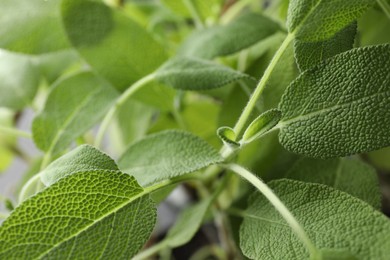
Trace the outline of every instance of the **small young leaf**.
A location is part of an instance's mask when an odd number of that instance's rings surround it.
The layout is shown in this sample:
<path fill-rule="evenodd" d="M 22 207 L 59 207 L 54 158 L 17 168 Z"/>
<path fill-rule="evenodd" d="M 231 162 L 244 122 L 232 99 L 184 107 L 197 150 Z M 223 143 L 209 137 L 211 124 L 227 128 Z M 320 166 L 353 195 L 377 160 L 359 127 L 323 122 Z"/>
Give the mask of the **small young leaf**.
<path fill-rule="evenodd" d="M 280 30 L 280 26 L 275 22 L 268 18 L 259 14 L 249 13 L 239 17 L 231 23 L 225 26 L 215 26 L 193 33 L 182 45 L 179 50 L 179 55 L 185 56 L 189 56 L 207 59 L 212 59 L 219 56 L 223 56 L 235 53 L 252 45 Z"/>
<path fill-rule="evenodd" d="M 209 208 L 212 201 L 211 196 L 201 202 L 186 209 L 181 213 L 175 224 L 169 231 L 166 238 L 166 242 L 169 247 L 172 248 L 178 247 L 187 243 L 188 243 L 198 230 L 201 225 L 206 214 Z"/>
<path fill-rule="evenodd" d="M 110 157 L 93 147 L 89 145 L 83 145 L 78 147 L 72 151 L 64 155 L 53 162 L 42 172 L 40 173 L 41 177 L 41 181 L 47 186 L 49 186 L 56 182 L 60 179 L 68 175 L 79 172 L 93 170 L 108 170 L 117 171 L 119 170 L 117 166 L 114 161 Z"/>
<path fill-rule="evenodd" d="M 119 259 L 130 258 L 139 251 L 151 234 L 156 220 L 156 206 L 132 176 L 116 171 L 89 171 L 76 173 L 63 178 L 41 192 L 25 201 L 5 220 L 0 228 L 0 259 L 78 259 L 82 258 L 93 259 Z"/>
<path fill-rule="evenodd" d="M 156 79 L 165 84 L 177 89 L 190 90 L 201 90 L 217 88 L 242 79 L 253 81 L 251 77 L 245 74 L 216 63 L 196 58 L 184 57 L 177 57 L 170 60 L 160 67 L 156 73 Z"/>
<path fill-rule="evenodd" d="M 295 55 L 296 61 L 300 70 L 304 71 L 310 68 L 328 58 L 330 58 L 338 54 L 349 50 L 353 48 L 353 46 L 357 30 L 357 26 L 356 21 L 350 25 L 346 27 L 342 30 L 338 32 L 331 38 L 327 40 L 318 42 L 307 42 L 296 40 L 294 45 L 295 51 Z"/>
<path fill-rule="evenodd" d="M 297 38 L 304 41 L 314 42 L 315 41 L 322 41 L 331 38 L 336 33 L 358 18 L 367 10 L 375 4 L 375 1 L 371 0 L 355 0 L 351 1 L 339 0 L 291 0 L 289 6 L 287 21 L 287 25 L 289 32 L 294 32 Z"/>
<path fill-rule="evenodd" d="M 209 145 L 201 139 L 187 132 L 171 130 L 151 135 L 131 145 L 119 159 L 118 164 L 123 171 L 128 172 L 137 178 L 138 182 L 144 187 L 156 182 L 196 171 L 212 164 L 222 162 L 223 158 Z"/>
<path fill-rule="evenodd" d="M 305 183 L 291 180 L 278 180 L 270 183 L 269 185 L 295 216 L 317 248 L 338 251 L 343 251 L 359 259 L 387 259 L 390 251 L 390 222 L 387 217 L 359 199 L 353 197 L 348 194 L 320 184 Z M 246 256 L 252 259 L 309 259 L 309 254 L 307 250 L 285 221 L 268 201 L 260 193 L 254 193 L 249 200 L 249 207 L 246 212 L 245 217 L 240 229 L 240 246 Z"/>
<path fill-rule="evenodd" d="M 254 120 L 252 122 L 245 131 L 243 136 L 243 140 L 245 143 L 249 143 L 260 137 L 266 133 L 274 127 L 278 123 L 282 116 L 281 111 L 280 111 L 276 109 L 272 109 L 267 111 L 263 113 Z"/>
<path fill-rule="evenodd" d="M 345 159 L 339 158 L 335 159 L 325 160 L 306 158 L 304 158 L 295 163 L 294 165 L 287 174 L 286 178 L 307 182 L 324 184 L 348 193 L 366 202 L 375 208 L 379 210 L 381 206 L 381 195 L 377 175 L 374 169 L 369 165 L 363 162 L 356 160 Z"/>
<path fill-rule="evenodd" d="M 16 54 L 2 50 L 0 50 L 0 108 L 1 106 L 17 110 L 21 109 L 30 104 L 36 93 L 39 83 L 39 71 L 34 65 L 30 57 Z"/>
<path fill-rule="evenodd" d="M 281 129 L 279 139 L 282 145 L 288 150 L 292 152 L 309 156 L 323 158 L 338 157 L 375 150 L 390 145 L 390 102 L 388 102 L 390 93 L 390 45 L 381 45 L 355 49 L 335 56 L 307 71 L 302 74 L 288 87 L 278 107 L 284 116 L 279 124 Z"/>
<path fill-rule="evenodd" d="M 232 128 L 224 126 L 217 129 L 217 134 L 220 139 L 226 144 L 233 147 L 239 147 L 240 145 L 236 140 L 237 137 L 236 134 Z"/>
<path fill-rule="evenodd" d="M 127 16 L 121 12 L 110 8 L 99 1 L 87 0 L 64 0 L 62 3 L 62 13 L 64 26 L 70 41 L 81 55 L 95 70 L 112 83 L 114 87 L 120 90 L 124 90 L 134 82 L 152 72 L 160 66 L 166 58 L 165 52 L 161 45 L 151 37 L 146 30 L 145 30 Z"/>
<path fill-rule="evenodd" d="M 62 49 L 68 48 L 69 45 L 61 23 L 59 8 L 61 0 L 52 0 L 48 1 L 36 0 L 31 0 L 27 1 L 21 0 L 2 0 L 0 11 L 0 48 L 22 53 L 37 54 L 55 51 Z"/>
<path fill-rule="evenodd" d="M 111 105 L 117 96 L 116 91 L 108 84 L 89 72 L 83 72 L 62 80 L 57 83 L 52 90 L 49 95 L 43 111 L 34 119 L 33 126 L 33 134 L 34 140 L 37 146 L 44 151 L 49 151 L 54 154 L 58 153 L 67 147 L 71 142 L 93 126 L 104 114 Z"/>

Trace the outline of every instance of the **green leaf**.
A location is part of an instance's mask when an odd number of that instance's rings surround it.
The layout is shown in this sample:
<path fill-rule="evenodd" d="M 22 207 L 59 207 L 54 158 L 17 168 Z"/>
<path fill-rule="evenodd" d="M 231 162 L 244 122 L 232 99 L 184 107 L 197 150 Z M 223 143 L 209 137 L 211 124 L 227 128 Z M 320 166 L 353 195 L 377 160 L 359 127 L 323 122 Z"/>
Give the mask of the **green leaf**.
<path fill-rule="evenodd" d="M 186 39 L 179 50 L 179 54 L 185 56 L 192 56 L 207 59 L 212 59 L 216 57 L 229 55 L 249 47 L 254 44 L 264 39 L 278 31 L 280 27 L 277 23 L 266 17 L 259 14 L 249 13 L 240 17 L 231 23 L 225 26 L 216 26 L 195 32 Z"/>
<path fill-rule="evenodd" d="M 244 142 L 249 143 L 262 136 L 265 134 L 275 126 L 279 121 L 282 115 L 280 111 L 276 109 L 272 109 L 267 111 L 263 113 L 254 120 L 251 123 L 244 132 L 243 139 Z"/>
<path fill-rule="evenodd" d="M 199 229 L 202 224 L 204 218 L 213 200 L 211 196 L 197 204 L 189 207 L 182 212 L 176 221 L 174 226 L 170 229 L 165 240 L 167 245 L 171 248 L 175 248 L 188 243 Z"/>
<path fill-rule="evenodd" d="M 217 134 L 220 139 L 226 144 L 233 147 L 239 147 L 240 145 L 236 140 L 236 134 L 232 128 L 224 126 L 217 129 Z"/>
<path fill-rule="evenodd" d="M 330 58 L 338 54 L 349 50 L 353 48 L 353 46 L 357 30 L 357 25 L 354 21 L 354 23 L 346 27 L 342 30 L 338 32 L 331 38 L 327 40 L 318 42 L 307 42 L 296 40 L 294 45 L 295 51 L 295 57 L 298 65 L 301 71 L 304 71 L 310 68 L 328 58 Z"/>
<path fill-rule="evenodd" d="M 311 42 L 318 41 L 322 41 L 330 38 L 343 28 L 350 24 L 359 17 L 367 10 L 375 4 L 375 1 L 371 0 L 356 0 L 352 1 L 338 0 L 291 0 L 289 6 L 287 21 L 287 25 L 289 32 L 294 33 L 298 39 Z"/>
<path fill-rule="evenodd" d="M 109 156 L 105 154 L 93 147 L 89 145 L 82 145 L 68 153 L 59 158 L 50 164 L 45 170 L 40 173 L 41 180 L 46 186 L 50 186 L 56 182 L 60 179 L 74 173 L 87 171 L 104 170 L 108 170 L 117 171 L 119 170 L 113 159 L 112 160 Z"/>
<path fill-rule="evenodd" d="M 24 56 L 1 50 L 0 51 L 0 94 L 0 106 L 6 107 L 15 110 L 19 110 L 31 104 L 38 88 L 40 77 L 39 72 L 32 61 L 28 56 Z"/>
<path fill-rule="evenodd" d="M 375 150 L 390 145 L 390 103 L 388 99 L 390 92 L 390 80 L 389 76 L 390 60 L 390 45 L 375 46 L 355 49 L 338 55 L 301 74 L 287 89 L 279 106 L 283 116 L 279 125 L 281 129 L 279 139 L 282 145 L 288 150 L 292 152 L 309 156 L 323 158 L 338 157 Z"/>
<path fill-rule="evenodd" d="M 57 83 L 49 94 L 43 111 L 34 119 L 32 128 L 34 140 L 37 146 L 44 151 L 50 151 L 53 155 L 62 151 L 75 139 L 91 128 L 105 113 L 110 107 L 117 96 L 116 91 L 108 84 L 89 72 L 85 72 L 63 79 Z"/>
<path fill-rule="evenodd" d="M 184 57 L 176 57 L 165 63 L 156 73 L 156 79 L 161 82 L 176 89 L 191 90 L 201 90 L 218 88 L 239 80 L 247 80 L 254 81 L 251 77 L 243 73 L 213 62 L 196 58 Z"/>
<path fill-rule="evenodd" d="M 101 75 L 110 81 L 118 90 L 123 90 L 139 79 L 149 74 L 159 67 L 166 58 L 166 54 L 160 44 L 156 41 L 141 27 L 127 16 L 121 12 L 110 8 L 102 3 L 91 0 L 64 0 L 62 3 L 62 10 L 63 22 L 70 41 L 85 60 Z"/>
<path fill-rule="evenodd" d="M 366 202 L 378 210 L 381 208 L 381 195 L 377 175 L 374 169 L 369 165 L 363 162 L 357 160 L 343 159 L 339 158 L 335 159 L 326 160 L 303 158 L 294 165 L 287 174 L 286 178 L 307 182 L 324 184 L 348 193 Z"/>
<path fill-rule="evenodd" d="M 346 251 L 342 250 L 324 249 L 323 249 L 320 251 L 321 257 L 320 259 L 325 260 L 358 260 L 358 258 L 357 258 L 350 253 Z"/>
<path fill-rule="evenodd" d="M 156 215 L 155 205 L 144 190 L 140 187 L 132 176 L 116 171 L 92 170 L 73 174 L 61 179 L 41 192 L 25 201 L 5 220 L 0 228 L 0 259 L 78 259 L 82 258 L 91 259 L 117 259 L 130 258 L 139 251 L 149 237 L 155 225 Z"/>
<path fill-rule="evenodd" d="M 348 194 L 320 184 L 305 183 L 291 180 L 279 180 L 270 183 L 269 185 L 295 216 L 317 248 L 331 250 L 347 252 L 359 259 L 387 259 L 390 251 L 390 222 L 387 217 L 359 199 L 353 197 Z M 295 234 L 270 203 L 260 193 L 254 193 L 249 200 L 249 207 L 246 212 L 245 217 L 240 229 L 240 246 L 246 256 L 252 259 L 309 259 L 308 252 Z"/>
<path fill-rule="evenodd" d="M 136 177 L 139 183 L 143 186 L 147 186 L 156 182 L 190 173 L 201 169 L 212 164 L 222 162 L 223 158 L 211 146 L 201 139 L 187 132 L 171 130 L 151 135 L 131 145 L 118 160 L 118 164 L 120 169 L 131 174 Z"/>
<path fill-rule="evenodd" d="M 27 1 L 21 0 L 2 0 L 0 11 L 0 47 L 12 51 L 33 54 L 37 54 L 55 51 L 67 48 L 69 44 L 66 38 L 61 22 L 59 8 L 60 0 L 52 0 L 48 1 L 38 0 L 31 0 Z"/>

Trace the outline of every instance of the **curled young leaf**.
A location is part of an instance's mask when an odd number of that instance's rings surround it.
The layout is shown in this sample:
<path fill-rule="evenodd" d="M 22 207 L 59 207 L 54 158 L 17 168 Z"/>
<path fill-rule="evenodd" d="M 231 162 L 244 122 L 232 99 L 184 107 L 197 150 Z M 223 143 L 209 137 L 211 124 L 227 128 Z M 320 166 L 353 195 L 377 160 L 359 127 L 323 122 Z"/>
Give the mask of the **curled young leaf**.
<path fill-rule="evenodd" d="M 281 111 L 276 109 L 272 109 L 263 113 L 254 120 L 252 122 L 247 128 L 244 133 L 242 141 L 245 143 L 249 143 L 262 136 L 265 134 L 274 127 L 278 123 L 282 116 Z"/>
<path fill-rule="evenodd" d="M 236 134 L 232 128 L 224 126 L 217 129 L 217 134 L 219 138 L 223 141 L 223 143 L 233 148 L 236 148 L 240 146 L 240 145 L 236 140 L 237 137 Z"/>

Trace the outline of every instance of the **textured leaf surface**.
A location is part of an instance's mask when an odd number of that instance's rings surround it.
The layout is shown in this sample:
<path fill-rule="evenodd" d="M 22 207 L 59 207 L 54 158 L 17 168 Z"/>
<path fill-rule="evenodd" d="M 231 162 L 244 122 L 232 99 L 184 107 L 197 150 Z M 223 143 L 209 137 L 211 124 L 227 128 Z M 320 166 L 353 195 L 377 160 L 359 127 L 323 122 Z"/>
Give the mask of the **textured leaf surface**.
<path fill-rule="evenodd" d="M 353 48 L 354 41 L 356 36 L 357 24 L 353 23 L 334 35 L 333 37 L 327 40 L 318 42 L 307 42 L 296 40 L 294 45 L 295 51 L 295 57 L 298 65 L 301 71 L 304 71 L 310 68 L 326 59 L 334 56 L 338 54 L 349 50 Z"/>
<path fill-rule="evenodd" d="M 390 251 L 390 221 L 382 214 L 374 209 L 368 204 L 347 194 L 324 185 L 307 183 L 290 180 L 278 180 L 270 183 L 270 186 L 295 216 L 317 248 L 345 251 L 360 259 L 387 259 Z M 246 256 L 253 259 L 309 259 L 307 250 L 274 208 L 262 195 L 256 193 L 251 196 L 244 220 L 240 230 L 241 248 Z"/>
<path fill-rule="evenodd" d="M 262 15 L 250 13 L 240 17 L 231 23 L 225 26 L 214 26 L 194 33 L 187 38 L 180 48 L 179 53 L 180 55 L 197 57 L 199 58 L 210 59 L 221 56 L 232 54 L 246 48 L 271 35 L 281 29 L 278 24 L 270 19 Z"/>
<path fill-rule="evenodd" d="M 324 184 L 348 193 L 363 200 L 377 209 L 380 209 L 381 205 L 381 197 L 378 179 L 375 170 L 369 165 L 357 160 L 341 159 L 341 158 L 326 160 L 305 158 L 298 161 L 287 174 L 286 178 L 307 182 Z"/>
<path fill-rule="evenodd" d="M 280 111 L 276 109 L 272 109 L 263 113 L 254 120 L 252 122 L 245 131 L 243 137 L 243 141 L 248 142 L 250 142 L 263 135 L 273 128 L 279 121 L 281 117 L 281 113 Z"/>
<path fill-rule="evenodd" d="M 31 0 L 27 1 L 21 0 L 2 0 L 0 11 L 0 48 L 7 49 L 12 51 L 32 54 L 36 54 L 54 51 L 68 47 L 68 42 L 61 24 L 59 5 L 61 1 L 57 0 L 44 1 L 42 0 Z"/>
<path fill-rule="evenodd" d="M 343 28 L 350 24 L 364 13 L 368 9 L 375 4 L 375 1 L 369 0 L 356 0 L 352 1 L 338 0 L 290 0 L 287 21 L 287 25 L 289 32 L 294 32 L 297 38 L 306 41 L 320 41 L 328 39 Z"/>
<path fill-rule="evenodd" d="M 107 83 L 99 79 L 90 72 L 84 72 L 65 79 L 57 83 L 52 90 L 49 95 L 43 111 L 34 119 L 33 126 L 33 135 L 36 145 L 41 149 L 45 151 L 50 151 L 54 154 L 66 148 L 71 142 L 93 126 L 104 114 L 108 109 L 115 99 L 117 95 L 116 91 Z"/>
<path fill-rule="evenodd" d="M 390 45 L 375 46 L 355 49 L 338 55 L 301 74 L 287 89 L 279 106 L 283 116 L 280 125 L 281 129 L 279 139 L 282 145 L 289 151 L 313 157 L 327 158 L 344 156 L 378 149 L 390 145 L 390 104 L 389 100 L 390 92 Z"/>
<path fill-rule="evenodd" d="M 31 104 L 32 100 L 36 93 L 39 82 L 39 72 L 32 61 L 28 56 L 19 55 L 2 50 L 0 50 L 0 106 L 2 106 L 17 110 Z"/>
<path fill-rule="evenodd" d="M 144 191 L 137 183 L 133 177 L 118 171 L 88 171 L 74 174 L 64 178 L 27 200 L 14 210 L 9 218 L 0 226 L 0 259 L 78 259 L 82 258 L 93 259 L 118 259 L 131 258 L 145 243 L 153 229 L 156 218 L 156 211 L 154 203 L 146 196 Z"/>
<path fill-rule="evenodd" d="M 217 163 L 223 160 L 216 150 L 215 150 L 203 140 L 187 132 L 177 131 L 171 130 L 151 135 L 137 142 L 130 146 L 119 159 L 118 164 L 121 169 L 132 174 L 142 186 L 146 186 L 156 182 L 199 170 L 209 165 Z"/>
<path fill-rule="evenodd" d="M 203 220 L 212 201 L 212 197 L 206 199 L 195 205 L 191 206 L 183 211 L 178 218 L 174 225 L 169 231 L 165 240 L 168 246 L 172 248 L 180 246 L 185 244 L 189 242 L 198 230 L 202 224 Z"/>
<path fill-rule="evenodd" d="M 156 73 L 156 79 L 165 84 L 177 89 L 190 90 L 200 90 L 217 88 L 242 79 L 249 80 L 254 80 L 246 74 L 234 70 L 228 67 L 209 61 L 196 58 L 184 57 L 178 57 L 172 59 L 163 65 Z"/>
<path fill-rule="evenodd" d="M 64 0 L 62 4 L 62 12 L 64 25 L 68 36 L 72 44 L 86 61 L 99 73 L 110 81 L 116 88 L 121 90 L 125 89 L 137 80 L 150 73 L 159 67 L 166 58 L 166 54 L 160 44 L 153 39 L 145 30 L 127 16 L 120 12 L 112 9 L 102 3 L 91 0 Z"/>
<path fill-rule="evenodd" d="M 84 171 L 95 170 L 106 170 L 119 171 L 119 170 L 113 159 L 108 156 L 95 148 L 89 145 L 83 145 L 78 147 L 72 151 L 64 155 L 53 162 L 42 172 L 40 173 L 42 182 L 47 186 L 49 186 L 58 181 L 59 179 L 71 174 Z"/>

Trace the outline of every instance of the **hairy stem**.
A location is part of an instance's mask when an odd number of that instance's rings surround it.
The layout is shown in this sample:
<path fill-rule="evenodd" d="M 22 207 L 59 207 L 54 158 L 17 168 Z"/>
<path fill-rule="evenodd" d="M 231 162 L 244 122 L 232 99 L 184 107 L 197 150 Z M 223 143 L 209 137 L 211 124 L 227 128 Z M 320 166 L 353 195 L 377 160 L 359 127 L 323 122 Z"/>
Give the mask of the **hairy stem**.
<path fill-rule="evenodd" d="M 26 132 L 15 128 L 10 127 L 0 126 L 0 133 L 2 133 L 13 136 L 18 137 L 28 138 L 31 139 L 32 137 L 31 133 Z"/>
<path fill-rule="evenodd" d="M 154 74 L 150 74 L 142 78 L 129 87 L 115 102 L 115 103 L 108 112 L 104 118 L 102 122 L 99 130 L 96 137 L 95 144 L 96 147 L 100 147 L 101 144 L 103 140 L 105 132 L 107 131 L 108 127 L 116 113 L 131 96 L 137 91 L 148 83 L 154 80 L 155 79 L 155 75 Z"/>
<path fill-rule="evenodd" d="M 318 256 L 318 250 L 307 234 L 303 228 L 284 204 L 266 184 L 262 181 L 254 174 L 241 166 L 236 164 L 230 164 L 225 166 L 226 168 L 231 170 L 239 175 L 245 179 L 258 189 L 269 201 L 275 208 L 285 220 L 289 225 L 293 231 L 300 239 L 306 247 L 310 253 L 312 257 Z"/>
<path fill-rule="evenodd" d="M 385 0 L 377 0 L 377 1 L 379 5 L 382 9 L 388 18 L 390 19 L 390 7 L 389 3 Z"/>
<path fill-rule="evenodd" d="M 249 119 L 252 112 L 256 105 L 256 104 L 264 90 L 271 76 L 274 69 L 291 42 L 294 38 L 294 34 L 288 34 L 287 36 L 275 54 L 271 61 L 269 65 L 266 69 L 261 79 L 257 85 L 256 88 L 243 111 L 235 126 L 234 127 L 234 131 L 238 137 L 242 132 Z"/>

